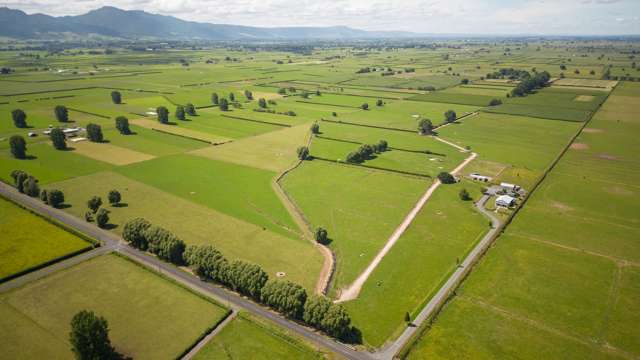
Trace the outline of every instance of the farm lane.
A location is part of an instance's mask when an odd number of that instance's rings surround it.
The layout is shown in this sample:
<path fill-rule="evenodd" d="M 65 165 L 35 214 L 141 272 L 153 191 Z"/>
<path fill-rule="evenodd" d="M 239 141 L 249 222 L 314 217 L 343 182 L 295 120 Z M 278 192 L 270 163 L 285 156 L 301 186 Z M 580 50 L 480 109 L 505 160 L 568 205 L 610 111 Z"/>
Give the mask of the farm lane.
<path fill-rule="evenodd" d="M 337 302 L 343 302 L 353 300 L 357 298 L 364 284 L 386 255 L 390 251 L 418 214 L 435 191 L 441 184 L 440 180 L 436 179 L 419 200 L 413 209 L 409 213 L 387 241 L 385 245 L 368 266 L 352 284 L 341 292 Z M 477 153 L 472 153 L 467 158 L 454 169 L 451 173 L 455 175 L 469 163 L 477 157 Z M 448 142 L 442 141 L 457 148 L 462 149 L 461 151 L 468 151 Z"/>
<path fill-rule="evenodd" d="M 486 193 L 475 205 L 476 209 L 490 219 L 491 223 L 491 228 L 458 267 L 412 322 L 396 340 L 373 354 L 373 357 L 377 359 L 392 359 L 413 336 L 420 329 L 421 325 L 435 313 L 445 302 L 448 297 L 456 288 L 473 266 L 489 247 L 502 227 L 502 221 L 484 207 L 491 195 Z"/>
<path fill-rule="evenodd" d="M 278 325 L 296 333 L 309 341 L 336 353 L 348 359 L 361 360 L 371 359 L 371 353 L 357 351 L 346 345 L 335 341 L 323 335 L 297 323 L 291 321 L 226 289 L 204 281 L 181 269 L 148 254 L 133 248 L 125 244 L 120 237 L 61 210 L 49 206 L 36 199 L 20 193 L 13 187 L 0 181 L 0 194 L 5 197 L 37 212 L 48 216 L 60 222 L 102 242 L 101 247 L 12 280 L 0 285 L 0 291 L 4 292 L 68 267 L 92 257 L 115 251 L 161 274 L 234 310 L 242 309 L 267 319 Z"/>
<path fill-rule="evenodd" d="M 232 309 L 232 313 L 223 321 L 212 331 L 206 336 L 195 346 L 185 355 L 180 360 L 189 360 L 193 358 L 206 344 L 210 342 L 212 338 L 225 328 L 233 319 L 235 319 L 238 314 L 238 311 Z"/>

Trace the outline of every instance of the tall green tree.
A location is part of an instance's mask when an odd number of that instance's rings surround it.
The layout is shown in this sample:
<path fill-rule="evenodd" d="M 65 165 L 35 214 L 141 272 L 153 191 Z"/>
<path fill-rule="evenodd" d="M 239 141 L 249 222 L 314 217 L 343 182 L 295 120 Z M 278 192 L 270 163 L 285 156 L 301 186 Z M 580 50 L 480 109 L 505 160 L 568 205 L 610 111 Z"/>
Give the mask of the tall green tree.
<path fill-rule="evenodd" d="M 100 124 L 89 123 L 86 127 L 86 131 L 87 137 L 91 142 L 96 142 L 98 143 L 103 142 L 104 139 Z"/>
<path fill-rule="evenodd" d="M 253 95 L 251 91 L 247 90 L 246 91 L 245 89 L 244 94 L 248 101 L 249 100 L 253 100 Z"/>
<path fill-rule="evenodd" d="M 182 105 L 178 105 L 176 108 L 175 113 L 176 118 L 180 120 L 185 120 L 185 110 L 183 106 Z"/>
<path fill-rule="evenodd" d="M 167 124 L 169 121 L 169 112 L 167 108 L 163 106 L 161 106 L 156 109 L 157 117 L 158 121 L 163 124 Z"/>
<path fill-rule="evenodd" d="M 116 190 L 111 190 L 108 194 L 108 199 L 109 203 L 113 206 L 116 206 L 120 204 L 122 198 L 120 192 Z"/>
<path fill-rule="evenodd" d="M 309 148 L 305 146 L 300 146 L 302 147 L 298 147 L 297 152 L 298 158 L 301 160 L 306 160 L 309 156 Z"/>
<path fill-rule="evenodd" d="M 227 259 L 215 247 L 208 245 L 210 246 L 191 246 L 187 247 L 183 255 L 184 260 L 187 265 L 189 265 L 200 278 L 212 280 L 224 284 L 228 283 L 228 274 L 227 276 L 229 265 Z"/>
<path fill-rule="evenodd" d="M 275 280 L 277 281 L 269 281 L 263 288 L 261 294 L 261 301 L 272 308 L 289 318 L 294 319 L 301 319 L 303 314 L 305 302 L 307 298 L 306 290 L 300 285 L 287 281 Z"/>
<path fill-rule="evenodd" d="M 102 201 L 100 197 L 98 196 L 93 196 L 92 198 L 87 201 L 87 205 L 90 210 L 94 213 L 96 213 L 102 204 Z"/>
<path fill-rule="evenodd" d="M 267 103 L 265 99 L 264 98 L 260 98 L 258 101 L 258 104 L 260 108 L 267 108 Z"/>
<path fill-rule="evenodd" d="M 182 264 L 184 261 L 183 256 L 186 246 L 183 241 L 167 230 L 158 226 L 153 225 L 145 230 L 144 235 L 148 243 L 148 251 L 156 255 L 161 259 L 176 264 Z"/>
<path fill-rule="evenodd" d="M 123 135 L 127 135 L 131 134 L 131 131 L 129 125 L 129 119 L 124 116 L 119 116 L 115 118 L 116 125 L 116 129 Z"/>
<path fill-rule="evenodd" d="M 449 110 L 444 113 L 445 119 L 445 121 L 449 123 L 453 122 L 457 119 L 457 115 L 455 111 L 453 110 Z"/>
<path fill-rule="evenodd" d="M 56 118 L 59 122 L 67 122 L 69 121 L 68 110 L 65 106 L 61 105 L 57 105 L 54 109 L 54 113 Z"/>
<path fill-rule="evenodd" d="M 351 321 L 350 317 L 344 308 L 341 305 L 333 304 L 331 306 L 321 321 L 321 329 L 331 336 L 338 339 L 345 340 L 350 335 L 351 329 Z"/>
<path fill-rule="evenodd" d="M 69 336 L 72 351 L 76 359 L 81 360 L 107 360 L 116 359 L 119 357 L 110 342 L 108 324 L 105 318 L 97 316 L 91 311 L 84 310 L 79 312 L 74 315 L 71 321 L 71 330 Z"/>
<path fill-rule="evenodd" d="M 197 114 L 195 106 L 191 103 L 187 103 L 185 106 L 185 112 L 190 116 L 196 116 Z"/>
<path fill-rule="evenodd" d="M 315 295 L 306 300 L 304 307 L 303 314 L 303 321 L 308 324 L 317 329 L 321 329 L 321 325 L 323 320 L 332 304 L 330 300 L 323 296 L 319 295 Z"/>
<path fill-rule="evenodd" d="M 219 103 L 219 97 L 217 93 L 212 93 L 211 97 L 211 101 L 213 105 L 218 105 Z"/>
<path fill-rule="evenodd" d="M 318 227 L 314 234 L 315 241 L 321 244 L 327 244 L 329 239 L 327 230 L 321 227 Z"/>
<path fill-rule="evenodd" d="M 38 197 L 40 193 L 39 184 L 38 186 L 38 181 L 35 177 L 31 176 L 29 176 L 23 181 L 22 186 L 23 190 L 24 194 L 25 194 L 32 197 Z"/>
<path fill-rule="evenodd" d="M 316 135 L 320 133 L 320 125 L 317 123 L 313 123 L 310 128 L 311 132 Z"/>
<path fill-rule="evenodd" d="M 11 154 L 12 154 L 14 158 L 19 159 L 25 159 L 26 155 L 27 147 L 25 139 L 19 135 L 14 135 L 10 137 L 9 141 Z"/>
<path fill-rule="evenodd" d="M 369 108 L 369 107 L 368 103 L 364 103 L 361 105 L 361 109 L 364 110 L 368 110 Z"/>
<path fill-rule="evenodd" d="M 118 91 L 112 91 L 111 94 L 111 98 L 113 103 L 116 104 L 121 104 L 122 100 L 121 93 Z"/>
<path fill-rule="evenodd" d="M 433 126 L 432 122 L 428 119 L 424 118 L 426 119 L 421 119 L 418 124 L 418 132 L 422 135 L 429 135 L 433 134 Z"/>
<path fill-rule="evenodd" d="M 28 127 L 26 122 L 27 116 L 25 112 L 20 109 L 16 109 L 12 111 L 12 117 L 15 127 L 20 128 L 24 128 Z"/>
<path fill-rule="evenodd" d="M 66 137 L 61 128 L 53 128 L 50 133 L 50 137 L 52 141 L 53 146 L 58 150 L 64 150 L 67 148 L 66 143 Z"/>
<path fill-rule="evenodd" d="M 21 170 L 13 170 L 11 173 L 11 177 L 13 178 L 16 189 L 21 193 L 24 193 L 24 189 L 23 186 L 24 182 L 28 177 L 29 175 L 25 172 Z"/>
<path fill-rule="evenodd" d="M 229 96 L 229 101 L 231 102 L 235 102 L 236 98 L 235 100 L 235 94 L 232 92 L 230 92 L 228 98 Z"/>
<path fill-rule="evenodd" d="M 230 266 L 227 274 L 229 286 L 234 290 L 246 296 L 248 296 L 254 299 L 260 299 L 261 290 L 265 285 L 268 280 L 268 275 L 260 266 L 242 261 L 236 260 Z"/>
<path fill-rule="evenodd" d="M 108 224 L 109 220 L 109 212 L 107 209 L 101 208 L 97 211 L 95 218 L 98 227 L 103 228 Z"/>
<path fill-rule="evenodd" d="M 65 200 L 64 193 L 60 190 L 56 189 L 52 189 L 47 191 L 47 204 L 48 204 L 55 208 L 59 208 L 64 202 Z"/>
<path fill-rule="evenodd" d="M 125 223 L 123 227 L 122 237 L 126 241 L 132 246 L 138 249 L 147 250 L 148 246 L 148 242 L 145 236 L 145 231 L 151 226 L 150 222 L 143 218 L 135 218 Z"/>
<path fill-rule="evenodd" d="M 219 107 L 221 111 L 228 111 L 229 109 L 229 105 L 228 101 L 224 98 L 222 98 L 219 103 Z"/>

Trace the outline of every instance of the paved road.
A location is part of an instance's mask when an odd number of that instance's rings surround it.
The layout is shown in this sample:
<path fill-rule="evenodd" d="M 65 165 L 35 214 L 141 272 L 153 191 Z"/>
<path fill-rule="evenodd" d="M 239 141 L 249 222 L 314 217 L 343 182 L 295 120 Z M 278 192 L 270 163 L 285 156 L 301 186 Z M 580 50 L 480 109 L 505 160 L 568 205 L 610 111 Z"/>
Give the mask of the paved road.
<path fill-rule="evenodd" d="M 475 205 L 478 211 L 490 218 L 492 224 L 491 228 L 458 267 L 436 294 L 422 310 L 412 323 L 416 326 L 407 327 L 398 339 L 373 354 L 374 358 L 379 359 L 392 359 L 400 350 L 412 337 L 424 322 L 426 320 L 437 311 L 440 306 L 445 302 L 449 295 L 458 285 L 470 269 L 470 268 L 482 255 L 492 242 L 500 229 L 502 222 L 492 213 L 484 208 L 485 203 L 489 199 L 490 195 L 484 195 Z"/>
<path fill-rule="evenodd" d="M 371 360 L 371 353 L 357 351 L 348 346 L 335 341 L 308 328 L 299 324 L 288 320 L 280 315 L 265 308 L 221 287 L 205 282 L 185 271 L 148 254 L 135 249 L 123 243 L 120 237 L 63 211 L 44 204 L 38 199 L 29 197 L 16 191 L 13 187 L 0 182 L 0 192 L 3 196 L 45 215 L 49 216 L 94 238 L 100 240 L 103 246 L 97 249 L 67 260 L 4 283 L 0 287 L 0 292 L 20 286 L 28 281 L 43 277 L 51 273 L 73 265 L 83 260 L 112 251 L 116 251 L 127 257 L 168 277 L 191 289 L 211 298 L 235 311 L 242 309 L 256 315 L 267 319 L 278 325 L 296 333 L 307 340 L 336 353 L 348 359 L 361 360 Z"/>

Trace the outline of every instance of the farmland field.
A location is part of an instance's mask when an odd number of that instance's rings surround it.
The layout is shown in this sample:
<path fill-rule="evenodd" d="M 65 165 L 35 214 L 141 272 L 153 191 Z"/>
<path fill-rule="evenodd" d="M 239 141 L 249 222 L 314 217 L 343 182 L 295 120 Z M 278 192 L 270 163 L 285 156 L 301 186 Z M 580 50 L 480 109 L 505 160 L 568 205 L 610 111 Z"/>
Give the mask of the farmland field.
<path fill-rule="evenodd" d="M 91 247 L 90 243 L 64 230 L 0 197 L 0 208 L 2 215 L 0 219 L 0 231 L 3 235 L 3 240 L 0 244 L 0 256 L 3 260 L 0 266 L 0 279 L 9 276 L 63 256 Z"/>
<path fill-rule="evenodd" d="M 69 359 L 73 357 L 67 342 L 70 321 L 74 314 L 82 310 L 89 309 L 107 318 L 109 322 L 112 342 L 118 351 L 138 359 L 174 358 L 179 355 L 198 339 L 201 334 L 214 325 L 227 313 L 225 309 L 198 296 L 116 255 L 106 255 L 56 273 L 11 292 L 0 295 L 0 310 L 3 314 L 0 327 L 5 335 L 0 341 L 4 355 L 14 359 L 50 358 Z M 35 342 L 29 340 L 35 337 L 39 340 Z M 158 340 L 163 346 L 156 346 Z"/>
<path fill-rule="evenodd" d="M 238 302 L 257 302 L 239 313 L 196 354 L 197 359 L 261 358 L 306 359 L 347 357 L 355 351 L 378 358 L 550 358 L 639 358 L 637 335 L 640 288 L 640 166 L 638 145 L 640 89 L 635 63 L 640 49 L 632 39 L 504 38 L 363 39 L 355 41 L 287 40 L 283 29 L 270 40 L 216 42 L 147 38 L 125 42 L 109 37 L 81 41 L 66 31 L 67 41 L 24 42 L 0 36 L 0 180 L 42 204 L 38 211 L 89 231 L 92 237 L 103 241 L 96 253 L 117 252 L 75 264 L 93 252 L 56 265 L 64 269 L 21 276 L 0 283 L 0 348 L 8 350 L 0 358 L 72 358 L 68 341 L 70 317 L 80 309 L 91 309 L 108 319 L 115 349 L 135 358 L 176 359 L 227 314 L 226 310 L 135 264 L 137 253 L 125 223 L 141 217 L 179 237 L 174 263 L 164 261 L 155 243 L 145 256 L 173 280 L 211 281 L 201 290 L 221 297 L 220 286 L 243 294 Z M 91 244 L 0 198 L 0 279 L 86 249 Z M 292 281 L 306 290 L 306 299 L 319 294 L 344 307 L 349 330 L 332 336 L 351 344 L 336 355 L 306 340 L 329 336 L 332 325 L 303 318 L 306 310 L 288 316 L 309 327 L 284 327 L 275 302 L 293 294 L 267 299 L 255 277 L 240 284 L 237 259 L 260 267 L 270 280 Z M 47 129 L 80 127 L 65 136 L 67 150 L 57 150 Z M 221 263 L 213 252 L 196 261 L 187 257 L 193 246 L 211 246 L 228 260 Z M 62 190 L 65 203 L 55 210 L 41 191 Z M 36 178 L 15 185 L 12 171 L 21 170 Z M 368 154 L 360 148 L 384 142 L 388 149 Z M 499 207 L 498 195 L 514 196 L 512 207 Z M 348 154 L 360 151 L 365 155 L 361 162 L 346 162 Z M 102 211 L 88 208 L 90 198 L 100 196 Z M 472 181 L 472 174 L 490 177 L 487 181 Z M 27 146 L 21 157 L 17 135 Z M 513 192 L 503 181 L 523 188 Z M 243 286 L 258 286 L 250 296 Z M 484 210 L 475 201 L 488 198 Z M 115 189 L 121 200 L 109 199 Z M 209 267 L 223 274 L 214 278 Z"/>
<path fill-rule="evenodd" d="M 463 357 L 493 357 L 517 354 L 523 358 L 539 358 L 540 354 L 534 348 L 546 349 L 551 357 L 578 358 L 620 358 L 638 356 L 640 349 L 632 334 L 637 330 L 633 322 L 639 305 L 629 298 L 638 295 L 637 277 L 638 271 L 638 228 L 637 163 L 632 152 L 633 133 L 638 129 L 633 108 L 617 105 L 638 101 L 637 85 L 624 83 L 616 89 L 536 191 L 509 228 L 445 308 L 436 323 L 412 349 L 408 358 L 447 358 L 452 351 Z M 486 335 L 469 342 L 471 335 L 479 332 Z M 507 328 L 514 334 L 502 336 Z"/>
<path fill-rule="evenodd" d="M 271 325 L 266 324 L 262 321 L 246 314 L 241 314 L 229 324 L 210 342 L 196 355 L 195 360 L 207 360 L 236 358 L 269 359 L 321 359 L 321 354 L 300 340 Z"/>

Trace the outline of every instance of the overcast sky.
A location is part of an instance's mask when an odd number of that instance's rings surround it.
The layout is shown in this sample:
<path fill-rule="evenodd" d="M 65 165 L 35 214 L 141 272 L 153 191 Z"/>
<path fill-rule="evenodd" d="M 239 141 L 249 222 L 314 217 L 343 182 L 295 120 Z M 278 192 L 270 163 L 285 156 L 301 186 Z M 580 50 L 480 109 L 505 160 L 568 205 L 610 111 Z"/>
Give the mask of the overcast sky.
<path fill-rule="evenodd" d="M 23 10 L 28 13 L 43 13 L 53 15 L 77 15 L 102 6 L 108 5 L 130 10 L 134 9 L 167 15 L 172 15 L 185 20 L 258 26 L 320 26 L 343 25 L 370 30 L 401 30 L 425 33 L 506 34 L 566 34 L 589 35 L 612 34 L 640 34 L 640 0 L 110 0 L 2 0 L 0 5 Z"/>

